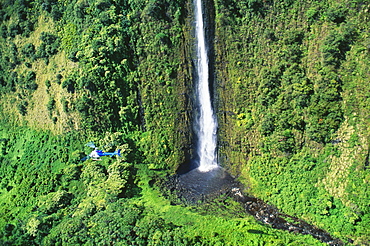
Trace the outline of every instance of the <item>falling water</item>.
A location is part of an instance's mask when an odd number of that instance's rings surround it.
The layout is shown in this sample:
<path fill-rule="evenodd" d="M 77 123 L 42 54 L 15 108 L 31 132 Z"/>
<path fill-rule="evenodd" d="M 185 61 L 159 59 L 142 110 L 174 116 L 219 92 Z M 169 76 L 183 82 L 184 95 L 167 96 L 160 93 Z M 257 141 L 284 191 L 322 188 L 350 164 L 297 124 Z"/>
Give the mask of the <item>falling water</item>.
<path fill-rule="evenodd" d="M 328 233 L 297 218 L 282 213 L 272 206 L 259 199 L 252 197 L 243 194 L 239 183 L 223 169 L 218 166 L 216 151 L 217 135 L 217 122 L 212 107 L 209 86 L 209 68 L 204 26 L 203 17 L 202 4 L 201 0 L 195 0 L 195 6 L 196 35 L 197 59 L 197 77 L 198 79 L 196 88 L 197 104 L 199 108 L 199 113 L 194 125 L 194 129 L 198 140 L 196 152 L 199 159 L 199 164 L 197 168 L 180 175 L 174 175 L 168 180 L 167 187 L 171 190 L 178 191 L 177 194 L 181 200 L 192 203 L 196 203 L 223 194 L 227 194 L 232 197 L 243 206 L 248 213 L 252 215 L 260 222 L 270 225 L 274 228 L 282 229 L 291 232 L 298 232 L 305 235 L 309 234 L 327 244 L 333 246 L 340 246 L 345 245 L 338 239 L 332 238 Z M 254 232 L 260 234 L 260 231 Z"/>
<path fill-rule="evenodd" d="M 217 122 L 212 107 L 209 86 L 209 68 L 204 26 L 202 4 L 201 0 L 195 0 L 195 12 L 197 59 L 197 75 L 198 81 L 196 89 L 196 94 L 198 99 L 199 109 L 199 114 L 195 126 L 196 127 L 195 131 L 198 140 L 197 147 L 197 154 L 199 158 L 199 171 L 203 172 L 207 172 L 218 167 L 216 154 L 217 138 L 216 134 L 217 130 Z"/>

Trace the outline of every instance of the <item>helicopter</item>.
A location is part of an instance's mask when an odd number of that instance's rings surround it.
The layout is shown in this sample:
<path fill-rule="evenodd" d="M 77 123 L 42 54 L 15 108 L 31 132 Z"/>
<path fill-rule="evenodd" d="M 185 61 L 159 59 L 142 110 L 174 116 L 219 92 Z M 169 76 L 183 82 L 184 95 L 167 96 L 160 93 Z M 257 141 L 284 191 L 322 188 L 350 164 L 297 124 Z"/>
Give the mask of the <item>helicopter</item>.
<path fill-rule="evenodd" d="M 101 158 L 99 157 L 108 156 L 112 156 L 116 155 L 120 157 L 121 157 L 120 151 L 122 151 L 119 149 L 114 152 L 105 152 L 101 150 L 98 149 L 93 142 L 90 142 L 85 145 L 94 149 L 90 154 L 80 160 L 83 161 L 84 161 L 91 158 L 96 161 L 101 160 Z"/>

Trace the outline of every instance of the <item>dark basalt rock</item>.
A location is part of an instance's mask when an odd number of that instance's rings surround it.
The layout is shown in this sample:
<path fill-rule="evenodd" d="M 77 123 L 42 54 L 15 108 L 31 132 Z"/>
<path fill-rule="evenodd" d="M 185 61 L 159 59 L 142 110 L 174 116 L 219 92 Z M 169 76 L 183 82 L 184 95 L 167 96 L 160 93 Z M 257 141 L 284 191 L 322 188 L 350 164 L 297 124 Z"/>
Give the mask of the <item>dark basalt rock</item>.
<path fill-rule="evenodd" d="M 233 177 L 227 173 L 223 168 L 217 168 L 213 170 L 208 172 L 202 172 L 197 169 L 194 169 L 184 174 L 177 175 L 170 177 L 166 185 L 170 190 L 175 192 L 182 202 L 189 204 L 193 204 L 211 199 L 222 194 L 229 193 L 232 188 L 237 184 Z"/>
<path fill-rule="evenodd" d="M 319 240 L 332 246 L 338 246 L 345 245 L 341 241 L 330 236 L 330 234 L 321 229 L 315 227 L 302 220 L 282 213 L 280 213 L 278 209 L 272 206 L 257 198 L 245 196 L 240 190 L 240 188 L 234 187 L 231 192 L 231 194 L 234 198 L 236 200 L 243 205 L 247 212 L 255 217 L 259 221 L 263 223 L 271 226 L 272 228 L 285 230 L 291 232 L 304 234 L 304 235 L 308 234 Z M 290 222 L 286 219 L 289 219 L 294 222 Z"/>

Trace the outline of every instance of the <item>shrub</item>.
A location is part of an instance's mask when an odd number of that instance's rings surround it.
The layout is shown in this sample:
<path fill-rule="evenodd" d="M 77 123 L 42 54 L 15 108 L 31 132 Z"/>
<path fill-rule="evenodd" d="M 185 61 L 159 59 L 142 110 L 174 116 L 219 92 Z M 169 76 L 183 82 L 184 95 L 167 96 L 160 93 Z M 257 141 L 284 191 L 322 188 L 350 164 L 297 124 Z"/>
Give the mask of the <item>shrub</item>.
<path fill-rule="evenodd" d="M 52 112 L 50 111 L 53 111 L 55 107 L 55 102 L 54 98 L 50 98 L 48 103 L 47 106 L 46 106 L 50 113 Z"/>
<path fill-rule="evenodd" d="M 30 71 L 26 74 L 25 79 L 27 82 L 35 81 L 36 79 L 36 73 L 34 71 Z"/>
<path fill-rule="evenodd" d="M 24 55 L 33 60 L 35 57 L 36 49 L 35 51 L 35 46 L 31 43 L 26 43 L 28 44 L 24 45 L 21 51 Z"/>
<path fill-rule="evenodd" d="M 19 113 L 23 116 L 25 116 L 27 114 L 27 110 L 28 102 L 26 101 L 21 101 L 17 106 Z"/>
<path fill-rule="evenodd" d="M 60 46 L 60 38 L 52 34 L 46 32 L 42 32 L 40 36 L 40 39 L 42 42 L 38 49 L 37 53 L 37 57 L 42 58 L 47 58 L 57 53 Z"/>
<path fill-rule="evenodd" d="M 339 24 L 345 21 L 346 19 L 347 9 L 346 9 L 342 7 L 332 7 L 331 9 L 330 7 L 326 13 L 326 16 L 328 20 L 333 22 L 337 24 Z"/>
<path fill-rule="evenodd" d="M 280 134 L 279 139 L 277 144 L 277 148 L 281 151 L 287 153 L 294 153 L 295 149 L 295 141 L 294 136 L 291 130 L 285 130 Z"/>
<path fill-rule="evenodd" d="M 53 5 L 51 13 L 52 18 L 55 22 L 60 20 L 63 16 L 63 13 L 60 8 L 62 8 L 58 6 L 60 5 L 54 4 L 56 5 Z"/>
<path fill-rule="evenodd" d="M 33 71 L 29 71 L 26 75 L 23 80 L 23 88 L 31 91 L 35 91 L 38 87 L 38 86 L 35 81 L 36 79 L 36 73 Z"/>
<path fill-rule="evenodd" d="M 8 31 L 8 35 L 13 38 L 17 35 L 20 34 L 21 34 L 21 29 L 19 24 L 17 23 L 12 22 L 9 26 Z"/>
<path fill-rule="evenodd" d="M 68 59 L 73 62 L 78 62 L 79 60 L 77 56 L 77 52 L 79 51 L 73 50 L 75 51 L 71 51 L 68 56 Z"/>
<path fill-rule="evenodd" d="M 69 110 L 68 106 L 68 102 L 65 98 L 64 96 L 61 100 L 62 107 L 64 112 L 68 112 Z"/>
<path fill-rule="evenodd" d="M 273 133 L 275 129 L 275 125 L 276 117 L 270 113 L 269 113 L 262 119 L 261 126 L 261 132 L 264 136 L 268 136 L 272 134 Z"/>
<path fill-rule="evenodd" d="M 61 81 L 63 77 L 61 74 L 57 74 L 56 77 L 56 82 L 59 84 L 61 84 Z"/>
<path fill-rule="evenodd" d="M 50 3 L 46 2 L 43 2 L 41 5 L 41 9 L 47 12 L 50 12 L 51 11 L 51 7 Z"/>
<path fill-rule="evenodd" d="M 318 20 L 320 16 L 320 12 L 319 8 L 314 6 L 314 7 L 309 8 L 306 13 L 306 16 L 309 22 L 312 23 L 313 23 L 313 22 Z"/>
<path fill-rule="evenodd" d="M 47 32 L 41 32 L 40 36 L 40 40 L 43 42 L 48 45 L 52 45 L 53 44 L 57 41 L 58 37 L 54 35 Z"/>
<path fill-rule="evenodd" d="M 346 56 L 346 52 L 350 50 L 353 42 L 357 36 L 357 32 L 354 26 L 350 24 L 342 24 L 339 30 L 333 30 L 325 39 L 321 48 L 323 55 L 324 61 L 324 65 L 332 65 L 336 68 L 339 68 L 340 64 L 345 60 Z"/>
<path fill-rule="evenodd" d="M 301 44 L 302 44 L 304 37 L 304 33 L 303 31 L 298 29 L 298 30 L 289 31 L 284 38 L 284 40 L 283 40 L 286 45 Z"/>
<path fill-rule="evenodd" d="M 1 25 L 0 28 L 0 36 L 5 39 L 7 36 L 8 35 L 7 28 L 5 25 Z"/>
<path fill-rule="evenodd" d="M 50 88 L 51 84 L 50 80 L 45 80 L 45 86 L 48 88 Z"/>
<path fill-rule="evenodd" d="M 74 81 L 71 79 L 67 79 L 65 80 L 64 80 L 62 84 L 62 88 L 66 88 L 68 92 L 73 93 L 75 90 L 75 86 L 74 88 L 75 84 Z"/>
<path fill-rule="evenodd" d="M 89 108 L 91 107 L 92 101 L 91 99 L 85 96 L 78 100 L 75 105 L 77 110 L 85 116 L 89 114 Z"/>

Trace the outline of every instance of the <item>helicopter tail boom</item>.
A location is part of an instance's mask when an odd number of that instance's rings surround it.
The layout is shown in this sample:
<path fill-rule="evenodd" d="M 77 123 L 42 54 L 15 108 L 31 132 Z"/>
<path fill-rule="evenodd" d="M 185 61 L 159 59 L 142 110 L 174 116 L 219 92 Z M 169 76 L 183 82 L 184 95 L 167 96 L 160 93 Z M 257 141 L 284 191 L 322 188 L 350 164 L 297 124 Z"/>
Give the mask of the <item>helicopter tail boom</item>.
<path fill-rule="evenodd" d="M 114 152 L 114 154 L 119 156 L 120 158 L 121 156 L 120 152 L 121 150 L 122 149 L 118 149 L 118 150 Z"/>

